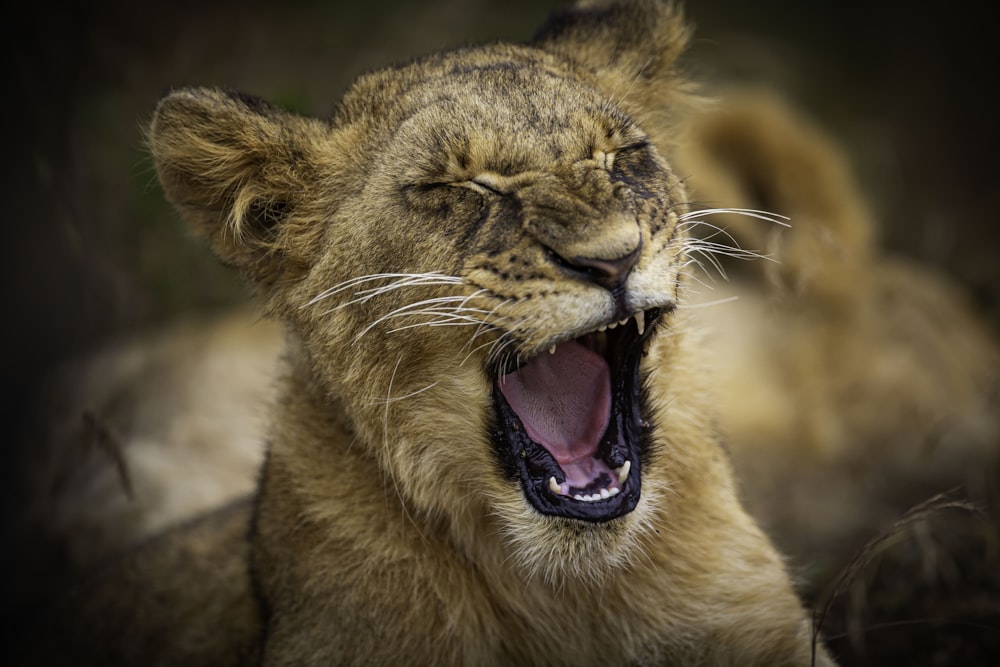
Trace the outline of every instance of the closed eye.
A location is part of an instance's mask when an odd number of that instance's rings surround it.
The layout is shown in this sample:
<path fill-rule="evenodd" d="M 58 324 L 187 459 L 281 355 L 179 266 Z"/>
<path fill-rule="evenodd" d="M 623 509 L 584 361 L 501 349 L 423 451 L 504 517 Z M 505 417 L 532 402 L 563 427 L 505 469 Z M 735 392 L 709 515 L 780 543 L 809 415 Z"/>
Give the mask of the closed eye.
<path fill-rule="evenodd" d="M 460 184 L 465 185 L 483 194 L 491 193 L 497 195 L 503 195 L 507 193 L 501 189 L 500 185 L 493 180 L 486 176 L 480 176 Z"/>
<path fill-rule="evenodd" d="M 613 150 L 595 150 L 592 155 L 595 162 L 605 170 L 610 171 L 614 168 L 616 160 L 647 148 L 650 144 L 649 140 L 642 139 Z"/>
<path fill-rule="evenodd" d="M 627 169 L 627 165 L 634 164 L 636 160 L 642 161 L 647 150 L 651 145 L 650 141 L 642 140 L 623 147 L 619 149 L 614 153 L 615 159 L 613 167 L 609 166 L 608 170 L 617 173 L 621 173 Z"/>
<path fill-rule="evenodd" d="M 643 139 L 619 148 L 616 152 L 618 156 L 639 151 L 646 149 L 651 143 L 647 140 Z"/>

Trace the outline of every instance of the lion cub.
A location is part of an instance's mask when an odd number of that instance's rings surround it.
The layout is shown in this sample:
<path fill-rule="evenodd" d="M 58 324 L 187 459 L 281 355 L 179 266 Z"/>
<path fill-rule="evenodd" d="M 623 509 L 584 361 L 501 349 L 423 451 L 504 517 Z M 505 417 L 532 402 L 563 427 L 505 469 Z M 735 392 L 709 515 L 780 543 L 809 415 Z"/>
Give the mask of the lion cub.
<path fill-rule="evenodd" d="M 689 34 L 676 8 L 652 1 L 585 3 L 554 15 L 530 44 L 498 44 L 443 53 L 361 77 L 329 120 L 300 117 L 248 96 L 207 89 L 178 90 L 161 100 L 148 137 L 164 192 L 224 262 L 235 266 L 258 288 L 269 314 L 287 324 L 290 346 L 287 369 L 268 432 L 268 452 L 254 501 L 229 507 L 149 543 L 72 601 L 66 626 L 42 648 L 73 664 L 768 665 L 832 665 L 815 638 L 778 553 L 737 501 L 730 464 L 717 436 L 716 416 L 683 308 L 690 259 L 688 230 L 698 222 L 670 160 L 673 123 L 694 100 L 675 66 Z"/>

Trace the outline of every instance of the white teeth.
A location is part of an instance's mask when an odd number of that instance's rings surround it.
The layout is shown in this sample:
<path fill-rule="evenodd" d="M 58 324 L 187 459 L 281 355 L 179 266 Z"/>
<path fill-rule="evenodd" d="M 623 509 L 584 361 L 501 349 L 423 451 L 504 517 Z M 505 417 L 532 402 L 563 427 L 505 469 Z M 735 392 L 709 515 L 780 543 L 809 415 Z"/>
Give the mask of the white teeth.
<path fill-rule="evenodd" d="M 605 325 L 601 325 L 598 329 L 599 332 L 603 332 L 609 329 L 613 330 L 620 326 L 628 325 L 629 319 L 635 319 L 639 336 L 643 334 L 645 330 L 645 313 L 642 311 L 637 311 L 631 318 L 627 318 L 620 321 L 610 323 Z"/>
<path fill-rule="evenodd" d="M 607 499 L 616 496 L 621 492 L 621 488 L 615 487 L 601 489 L 590 494 L 576 494 L 571 497 L 580 502 L 593 502 Z M 626 461 L 624 465 L 618 468 L 614 472 L 618 475 L 619 484 L 623 484 L 628 476 L 631 465 L 630 461 Z M 556 496 L 564 495 L 561 486 L 553 475 L 548 481 L 548 486 L 551 493 Z"/>
<path fill-rule="evenodd" d="M 554 345 L 550 347 L 548 351 L 550 355 L 554 355 L 556 350 L 556 346 Z"/>
<path fill-rule="evenodd" d="M 592 494 L 577 494 L 573 496 L 574 499 L 581 502 L 593 502 L 607 499 L 616 495 L 621 492 L 619 488 L 606 488 Z M 550 489 L 554 482 L 554 478 L 550 478 Z"/>

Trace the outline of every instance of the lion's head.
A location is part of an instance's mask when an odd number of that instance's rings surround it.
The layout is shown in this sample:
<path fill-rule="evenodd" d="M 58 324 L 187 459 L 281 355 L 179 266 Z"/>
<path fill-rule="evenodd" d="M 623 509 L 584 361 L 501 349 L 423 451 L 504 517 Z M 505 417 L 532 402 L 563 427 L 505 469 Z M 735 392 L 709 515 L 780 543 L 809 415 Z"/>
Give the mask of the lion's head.
<path fill-rule="evenodd" d="M 651 358 L 669 355 L 686 256 L 685 191 L 666 158 L 668 114 L 689 100 L 674 65 L 687 35 L 676 9 L 654 2 L 635 2 L 555 16 L 529 45 L 494 45 L 437 55 L 367 75 L 355 83 L 330 121 L 301 117 L 246 96 L 207 89 L 178 90 L 161 102 L 151 127 L 150 142 L 167 196 L 209 239 L 219 258 L 240 268 L 260 289 L 271 312 L 289 322 L 323 391 L 342 405 L 357 447 L 371 455 L 411 509 L 429 516 L 448 516 L 463 534 L 489 517 L 518 548 L 519 557 L 528 567 L 593 576 L 629 560 L 634 543 L 669 484 L 655 457 L 666 436 L 657 416 L 668 398 L 650 391 Z"/>

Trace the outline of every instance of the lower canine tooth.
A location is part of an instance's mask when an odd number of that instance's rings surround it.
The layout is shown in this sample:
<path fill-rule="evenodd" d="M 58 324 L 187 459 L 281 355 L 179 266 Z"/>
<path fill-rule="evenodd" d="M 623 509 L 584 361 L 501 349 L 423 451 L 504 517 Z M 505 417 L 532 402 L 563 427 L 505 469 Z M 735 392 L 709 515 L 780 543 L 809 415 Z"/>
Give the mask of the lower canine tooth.
<path fill-rule="evenodd" d="M 623 484 L 628 477 L 630 470 L 631 466 L 631 462 L 627 460 L 623 465 L 615 470 L 618 478 L 619 484 Z"/>
<path fill-rule="evenodd" d="M 549 484 L 549 488 L 552 493 L 557 495 L 561 495 L 561 489 L 554 476 L 550 477 Z"/>

